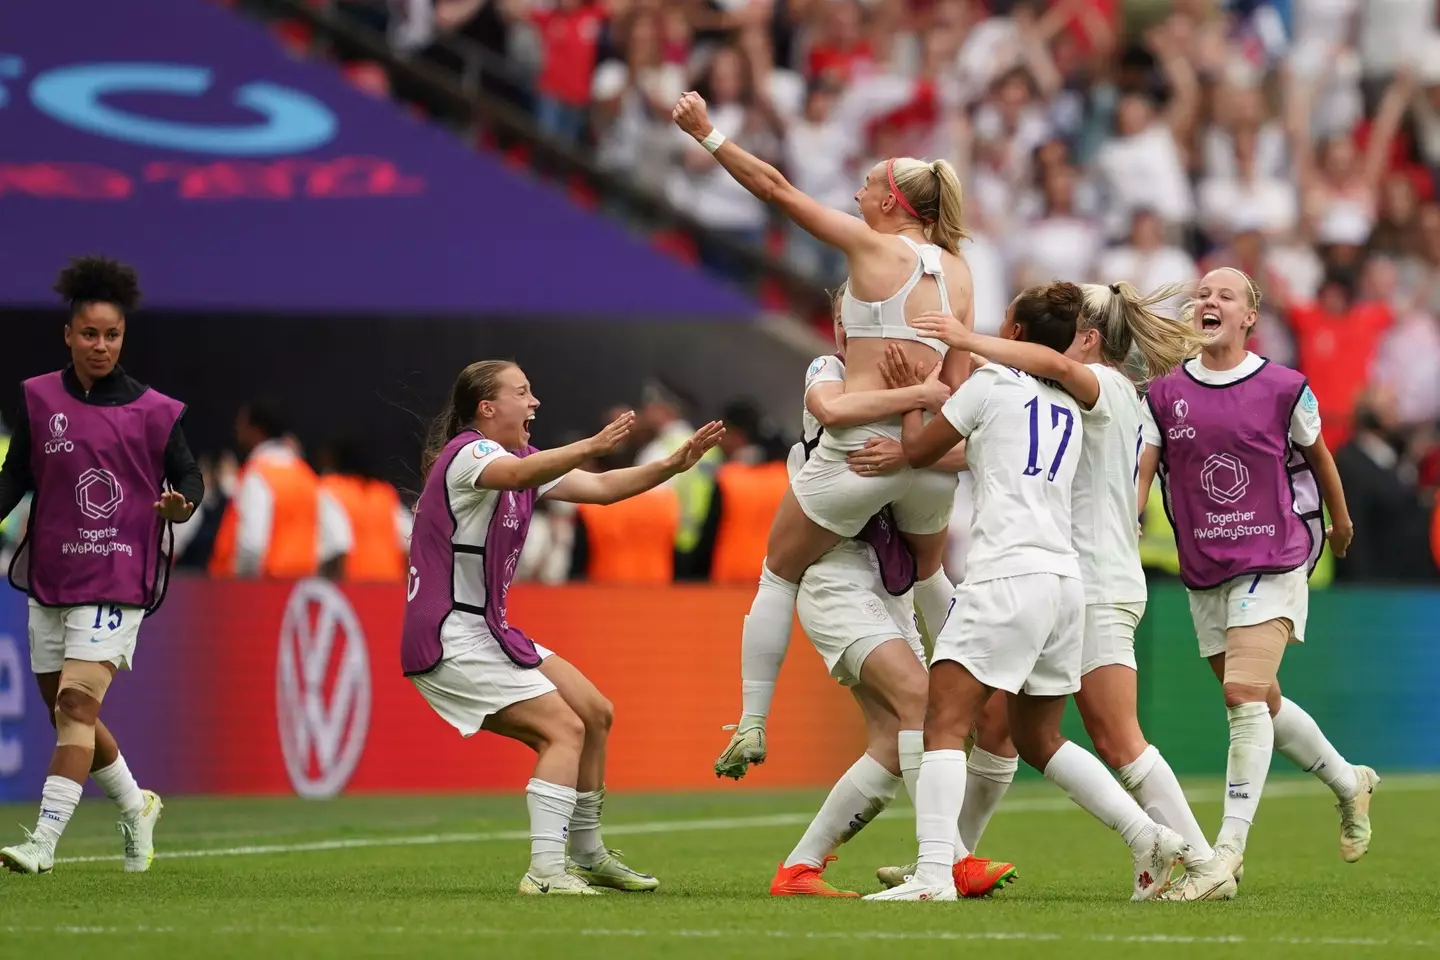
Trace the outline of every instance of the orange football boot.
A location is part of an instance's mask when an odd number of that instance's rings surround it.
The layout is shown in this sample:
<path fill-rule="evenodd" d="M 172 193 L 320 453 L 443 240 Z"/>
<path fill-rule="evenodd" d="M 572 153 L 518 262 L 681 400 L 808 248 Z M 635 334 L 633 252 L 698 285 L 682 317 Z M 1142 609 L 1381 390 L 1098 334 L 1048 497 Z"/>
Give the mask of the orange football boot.
<path fill-rule="evenodd" d="M 981 898 L 989 896 L 1006 885 L 1018 879 L 1018 870 L 1011 864 L 978 857 L 970 855 L 954 865 L 952 872 L 958 894 L 965 898 Z"/>
<path fill-rule="evenodd" d="M 850 898 L 857 898 L 859 893 L 837 890 L 823 878 L 822 874 L 829 864 L 838 858 L 834 856 L 827 856 L 819 868 L 803 864 L 787 867 L 780 865 L 770 887 L 770 895 L 775 896 L 812 896 Z"/>

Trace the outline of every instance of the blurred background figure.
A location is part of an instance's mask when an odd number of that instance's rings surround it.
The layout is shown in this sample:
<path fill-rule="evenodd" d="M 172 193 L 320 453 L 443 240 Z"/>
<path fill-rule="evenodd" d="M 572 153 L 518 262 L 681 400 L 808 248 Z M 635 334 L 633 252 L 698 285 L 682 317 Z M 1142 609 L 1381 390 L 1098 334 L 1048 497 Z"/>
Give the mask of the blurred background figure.
<path fill-rule="evenodd" d="M 1351 582 L 1422 582 L 1435 579 L 1436 569 L 1429 542 L 1429 510 L 1415 490 L 1416 465 L 1405 458 L 1406 444 L 1397 414 L 1394 395 L 1385 388 L 1370 389 L 1357 399 L 1349 441 L 1336 453 L 1336 463 L 1345 487 L 1347 503 L 1357 530 L 1364 529 L 1380 532 L 1371 538 L 1356 537 L 1355 546 L 1344 558 L 1336 561 L 1336 580 Z"/>
<path fill-rule="evenodd" d="M 405 581 L 413 514 L 402 502 L 395 487 L 377 476 L 363 443 L 356 437 L 340 437 L 332 440 L 318 451 L 317 462 L 320 471 L 319 492 L 332 498 L 345 513 L 352 533 L 352 547 L 337 563 L 337 574 L 340 579 L 359 582 L 400 582 Z"/>
<path fill-rule="evenodd" d="M 679 505 L 679 521 L 675 536 L 675 576 L 681 579 L 703 579 L 706 559 L 697 553 L 703 525 L 715 490 L 715 473 L 725 456 L 718 447 L 707 452 L 695 468 L 671 479 L 663 487 L 675 492 Z M 635 465 L 649 464 L 670 457 L 694 432 L 694 428 L 682 414 L 682 400 L 669 388 L 657 380 L 647 384 L 643 391 L 636 433 L 645 439 L 635 458 Z"/>
<path fill-rule="evenodd" d="M 337 573 L 354 544 L 352 528 L 346 512 L 333 495 L 321 489 L 317 472 L 298 455 L 298 444 L 287 434 L 287 425 L 277 401 L 261 397 L 240 408 L 235 421 L 235 441 L 242 458 L 235 489 L 225 509 L 208 567 L 213 576 L 294 578 Z"/>

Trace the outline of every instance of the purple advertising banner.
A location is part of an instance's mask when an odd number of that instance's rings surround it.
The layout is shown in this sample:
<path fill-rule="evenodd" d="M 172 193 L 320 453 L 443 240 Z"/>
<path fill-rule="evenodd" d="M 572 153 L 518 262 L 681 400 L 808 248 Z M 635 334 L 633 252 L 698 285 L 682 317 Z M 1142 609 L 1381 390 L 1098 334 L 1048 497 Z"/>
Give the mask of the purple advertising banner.
<path fill-rule="evenodd" d="M 0 306 L 55 305 L 49 285 L 66 259 L 81 253 L 102 253 L 129 261 L 140 270 L 148 307 L 163 309 L 371 314 L 419 313 L 595 316 L 609 318 L 749 317 L 758 310 L 752 298 L 652 249 L 617 224 L 581 209 L 554 189 L 508 169 L 493 156 L 472 153 L 452 134 L 350 88 L 332 65 L 290 60 L 263 27 L 204 0 L 40 0 L 0 5 Z"/>

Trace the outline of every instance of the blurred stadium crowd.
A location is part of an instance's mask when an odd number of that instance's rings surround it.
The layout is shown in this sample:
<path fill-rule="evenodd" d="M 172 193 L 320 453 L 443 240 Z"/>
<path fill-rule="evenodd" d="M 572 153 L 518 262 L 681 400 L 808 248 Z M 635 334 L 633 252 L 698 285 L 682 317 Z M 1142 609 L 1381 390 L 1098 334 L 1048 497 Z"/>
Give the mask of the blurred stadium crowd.
<path fill-rule="evenodd" d="M 1257 278 L 1264 295 L 1254 350 L 1310 376 L 1346 486 L 1358 537 L 1337 578 L 1391 582 L 1440 579 L 1440 437 L 1440 11 L 1431 0 L 607 0 L 315 0 L 386 36 L 397 55 L 452 70 L 456 42 L 485 52 L 485 94 L 526 112 L 543 133 L 583 151 L 602 169 L 621 172 L 714 232 L 782 252 L 798 271 L 828 286 L 843 277 L 844 261 L 803 234 L 787 229 L 670 122 L 670 108 L 685 89 L 704 93 L 715 125 L 778 165 L 803 191 L 844 210 L 870 164 L 892 155 L 944 157 L 957 164 L 965 189 L 978 327 L 996 329 L 1013 290 L 1046 279 L 1129 281 L 1144 289 L 1192 279 L 1213 265 L 1235 265 Z M 523 572 L 542 579 L 754 579 L 774 503 L 784 487 L 785 439 L 752 404 L 739 400 L 724 413 L 732 432 L 715 464 L 630 509 L 544 513 L 527 549 Z M 646 428 L 630 459 L 654 456 L 717 411 L 688 409 L 673 389 L 657 384 L 638 403 Z M 373 95 L 390 95 L 388 72 L 376 63 L 346 63 L 346 76 Z M 1163 511 L 1146 517 L 1152 570 L 1167 571 Z M 303 43 L 302 28 L 276 23 L 282 42 Z M 969 504 L 963 485 L 953 530 L 965 527 Z M 707 267 L 727 273 L 734 265 L 701 251 Z M 396 520 L 387 535 L 403 545 L 404 521 Z M 960 572 L 964 538 L 957 534 L 953 572 Z M 203 536 L 185 552 L 206 550 Z"/>

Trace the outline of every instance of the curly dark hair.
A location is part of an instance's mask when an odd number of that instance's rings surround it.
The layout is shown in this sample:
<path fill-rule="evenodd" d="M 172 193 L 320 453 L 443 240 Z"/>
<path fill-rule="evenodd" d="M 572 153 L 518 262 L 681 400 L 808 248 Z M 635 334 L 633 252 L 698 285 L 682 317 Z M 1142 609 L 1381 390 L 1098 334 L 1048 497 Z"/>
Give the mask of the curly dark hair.
<path fill-rule="evenodd" d="M 131 266 L 105 257 L 80 257 L 74 259 L 60 272 L 53 288 L 58 295 L 75 309 L 83 304 L 99 302 L 112 304 L 123 313 L 133 311 L 141 301 L 137 273 Z"/>

